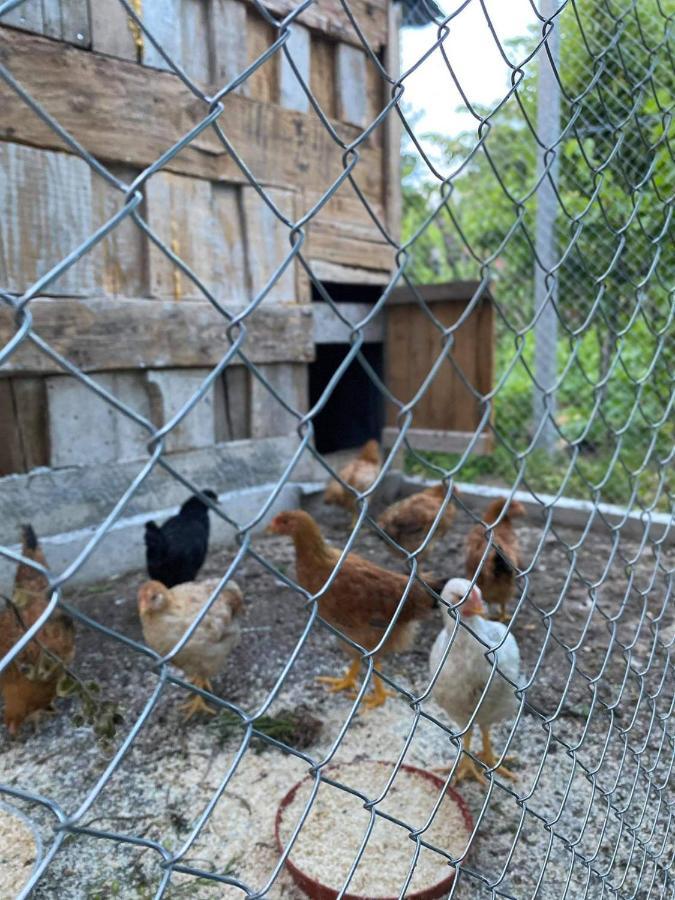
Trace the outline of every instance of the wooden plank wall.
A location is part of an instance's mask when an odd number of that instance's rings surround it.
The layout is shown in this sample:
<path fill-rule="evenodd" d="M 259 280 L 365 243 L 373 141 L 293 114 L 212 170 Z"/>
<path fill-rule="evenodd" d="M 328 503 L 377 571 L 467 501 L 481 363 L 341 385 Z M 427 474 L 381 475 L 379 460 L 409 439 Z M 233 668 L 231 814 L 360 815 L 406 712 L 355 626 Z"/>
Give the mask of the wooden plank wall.
<path fill-rule="evenodd" d="M 218 302 L 238 311 L 262 288 L 290 252 L 289 225 L 314 205 L 343 169 L 342 151 L 311 107 L 305 90 L 282 52 L 278 52 L 223 101 L 222 127 L 281 215 L 276 215 L 249 184 L 246 175 L 211 129 L 203 133 L 142 186 L 143 201 L 136 211 L 156 237 L 192 269 Z M 183 82 L 117 0 L 28 0 L 1 20 L 1 60 L 31 96 L 127 186 L 204 116 L 208 108 Z M 167 409 L 158 400 L 176 391 L 181 369 L 215 364 L 228 347 L 225 325 L 187 274 L 177 267 L 129 216 L 46 289 L 32 305 L 37 329 L 61 351 L 144 409 Z M 124 194 L 98 175 L 3 82 L 0 86 L 0 165 L 8 214 L 0 220 L 0 287 L 21 294 L 124 206 Z M 271 46 L 278 34 L 251 0 L 145 0 L 137 6 L 144 26 L 199 89 L 209 92 L 223 87 Z M 382 108 L 383 83 L 338 0 L 318 0 L 294 22 L 288 44 L 299 73 L 342 138 L 350 143 Z M 0 371 L 0 475 L 46 464 L 86 463 L 85 441 L 76 460 L 60 421 L 69 421 L 65 411 L 79 409 L 78 388 L 31 345 L 24 345 Z M 312 317 L 290 312 L 310 299 L 306 275 L 293 259 L 250 323 L 247 350 L 297 409 L 306 404 L 305 366 L 313 352 Z M 368 280 L 387 278 L 393 254 L 347 182 L 307 227 L 303 252 L 310 261 Z M 171 449 L 289 429 L 294 423 L 238 365 L 214 390 L 213 397 Z M 384 129 L 378 129 L 360 149 L 355 179 L 377 215 L 386 216 Z M 386 50 L 389 0 L 353 0 L 351 6 L 368 41 L 378 54 Z M 118 422 L 110 431 L 107 455 L 138 453 L 141 438 Z M 295 6 L 295 0 L 267 0 L 269 13 L 284 18 Z M 0 342 L 11 336 L 14 327 L 7 310 L 0 309 Z M 226 386 L 230 406 L 224 415 Z"/>

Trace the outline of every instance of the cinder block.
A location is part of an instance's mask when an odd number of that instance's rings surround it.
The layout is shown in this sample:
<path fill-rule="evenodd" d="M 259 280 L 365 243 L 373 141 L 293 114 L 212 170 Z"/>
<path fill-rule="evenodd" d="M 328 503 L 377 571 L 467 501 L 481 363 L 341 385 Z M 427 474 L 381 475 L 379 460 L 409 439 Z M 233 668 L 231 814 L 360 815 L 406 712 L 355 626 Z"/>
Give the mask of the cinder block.
<path fill-rule="evenodd" d="M 298 420 L 284 408 L 269 390 L 253 375 L 251 381 L 251 436 L 256 438 L 286 435 L 296 430 Z M 308 410 L 308 380 L 307 367 L 299 364 L 258 365 L 261 372 L 275 389 L 294 409 L 303 414 Z"/>
<path fill-rule="evenodd" d="M 102 399 L 84 384 L 69 376 L 51 376 L 46 379 L 50 454 L 50 465 L 55 468 L 70 466 L 99 464 L 110 461 L 125 461 L 144 458 L 149 437 L 147 431 Z M 110 373 L 95 375 L 96 382 L 142 416 L 150 418 L 150 406 L 143 373 Z"/>
<path fill-rule="evenodd" d="M 163 427 L 184 406 L 200 387 L 210 370 L 205 369 L 170 369 L 147 372 L 147 380 L 150 391 L 154 423 Z M 167 437 L 165 445 L 168 452 L 213 446 L 215 438 L 214 391 L 212 386 L 201 400 Z"/>

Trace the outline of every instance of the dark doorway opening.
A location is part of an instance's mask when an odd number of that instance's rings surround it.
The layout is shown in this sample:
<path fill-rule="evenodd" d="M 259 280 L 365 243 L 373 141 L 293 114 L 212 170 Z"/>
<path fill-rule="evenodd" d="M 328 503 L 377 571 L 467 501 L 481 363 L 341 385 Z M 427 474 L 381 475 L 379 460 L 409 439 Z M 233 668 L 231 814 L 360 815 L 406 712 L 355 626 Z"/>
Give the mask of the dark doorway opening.
<path fill-rule="evenodd" d="M 384 289 L 384 285 L 357 285 L 349 283 L 327 282 L 322 282 L 322 285 L 334 303 L 348 302 L 353 303 L 376 303 L 382 295 Z M 324 302 L 324 298 L 314 284 L 312 284 L 312 301 L 317 302 Z"/>
<path fill-rule="evenodd" d="M 380 439 L 384 421 L 384 398 L 358 359 L 354 359 L 343 374 L 323 408 L 314 419 L 316 449 L 322 453 L 328 453 L 361 445 L 371 438 Z M 316 359 L 309 367 L 309 384 L 310 402 L 312 406 L 318 401 L 331 378 L 348 353 L 349 346 L 344 344 L 319 344 L 316 348 Z M 361 351 L 366 360 L 381 379 L 383 371 L 383 346 L 380 342 L 362 345 Z"/>

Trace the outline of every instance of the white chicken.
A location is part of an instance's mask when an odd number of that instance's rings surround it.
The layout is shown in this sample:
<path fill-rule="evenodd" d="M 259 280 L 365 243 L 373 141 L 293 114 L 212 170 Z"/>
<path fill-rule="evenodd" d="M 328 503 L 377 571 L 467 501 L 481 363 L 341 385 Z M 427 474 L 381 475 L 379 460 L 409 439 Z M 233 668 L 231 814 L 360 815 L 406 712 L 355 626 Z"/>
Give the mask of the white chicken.
<path fill-rule="evenodd" d="M 507 679 L 517 684 L 521 684 L 519 648 L 514 637 L 503 623 L 490 620 L 479 587 L 471 588 L 471 584 L 467 579 L 455 578 L 447 582 L 440 597 L 453 606 L 469 595 L 458 610 L 460 622 L 453 642 L 444 663 L 443 658 L 456 625 L 455 618 L 448 616 L 446 626 L 438 635 L 430 652 L 429 665 L 432 679 L 440 667 L 440 672 L 432 690 L 432 696 L 445 710 L 459 728 L 464 729 L 478 706 L 475 721 L 479 726 L 482 734 L 482 751 L 474 755 L 489 769 L 494 769 L 504 777 L 514 779 L 514 775 L 503 766 L 497 766 L 498 759 L 493 750 L 490 738 L 490 727 L 494 724 L 515 715 L 518 703 L 514 687 Z M 463 754 L 455 776 L 457 781 L 469 778 L 484 782 L 485 776 L 481 768 L 467 752 Z M 470 729 L 464 738 L 464 750 L 470 751 L 471 735 Z M 484 697 L 483 693 L 493 671 L 493 660 L 496 656 L 497 667 Z M 498 648 L 487 659 L 489 648 Z"/>

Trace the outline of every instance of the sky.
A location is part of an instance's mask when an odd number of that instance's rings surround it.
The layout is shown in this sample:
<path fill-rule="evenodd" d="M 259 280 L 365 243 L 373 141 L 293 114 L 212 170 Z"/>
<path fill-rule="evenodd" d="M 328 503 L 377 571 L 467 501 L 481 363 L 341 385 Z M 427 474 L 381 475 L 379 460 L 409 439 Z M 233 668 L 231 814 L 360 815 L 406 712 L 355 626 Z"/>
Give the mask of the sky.
<path fill-rule="evenodd" d="M 470 100 L 487 105 L 503 97 L 510 85 L 510 69 L 501 56 L 478 0 L 472 0 L 464 10 L 449 23 L 450 33 L 443 44 L 455 72 Z M 475 127 L 475 120 L 467 111 L 457 112 L 462 100 L 438 47 L 421 66 L 405 80 L 404 100 L 407 112 L 421 115 L 415 128 L 417 135 L 429 131 L 451 136 Z M 538 22 L 528 0 L 483 0 L 500 41 L 526 34 L 529 25 Z M 402 72 L 407 71 L 435 43 L 438 29 L 434 24 L 421 28 L 403 28 L 401 35 Z M 439 6 L 448 14 L 462 4 L 458 0 L 440 0 Z"/>

